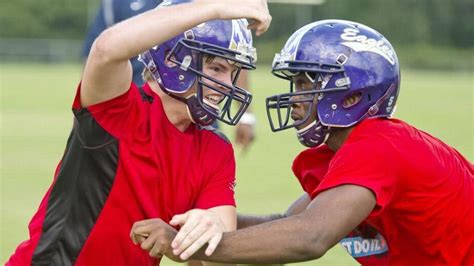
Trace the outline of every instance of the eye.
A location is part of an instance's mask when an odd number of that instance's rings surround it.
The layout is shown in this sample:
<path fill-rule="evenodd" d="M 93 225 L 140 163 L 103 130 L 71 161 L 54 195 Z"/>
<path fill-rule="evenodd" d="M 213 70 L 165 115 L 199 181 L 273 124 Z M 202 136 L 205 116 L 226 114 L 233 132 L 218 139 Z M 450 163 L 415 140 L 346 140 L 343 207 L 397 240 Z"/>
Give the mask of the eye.
<path fill-rule="evenodd" d="M 313 89 L 312 88 L 311 83 L 306 80 L 302 78 L 297 78 L 294 82 L 297 90 L 300 91 L 304 91 Z"/>
<path fill-rule="evenodd" d="M 209 65 L 209 69 L 213 71 L 219 73 L 217 72 L 221 72 L 221 68 L 220 67 L 215 65 L 211 65 L 210 67 Z"/>
<path fill-rule="evenodd" d="M 303 84 L 305 82 L 300 79 L 298 79 L 294 81 L 294 82 L 296 86 L 296 87 L 301 89 L 301 88 Z"/>
<path fill-rule="evenodd" d="M 229 70 L 227 68 L 221 64 L 213 62 L 207 66 L 207 69 L 217 74 L 218 73 L 223 73 Z"/>

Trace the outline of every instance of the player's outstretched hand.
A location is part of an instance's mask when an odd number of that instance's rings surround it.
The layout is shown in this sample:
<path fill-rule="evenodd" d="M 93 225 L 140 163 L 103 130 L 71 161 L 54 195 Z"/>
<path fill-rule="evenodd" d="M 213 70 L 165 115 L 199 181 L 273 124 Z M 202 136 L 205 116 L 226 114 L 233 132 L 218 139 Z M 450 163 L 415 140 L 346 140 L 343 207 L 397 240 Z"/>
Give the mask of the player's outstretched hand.
<path fill-rule="evenodd" d="M 206 244 L 209 244 L 204 253 L 208 256 L 212 254 L 222 238 L 222 235 L 225 229 L 219 217 L 210 211 L 198 209 L 194 209 L 180 215 L 175 215 L 169 223 L 174 226 L 180 225 L 182 227 L 172 242 L 171 246 L 173 249 L 173 254 L 178 256 L 182 260 L 186 260 L 202 247 Z"/>
<path fill-rule="evenodd" d="M 134 244 L 140 244 L 141 248 L 149 252 L 150 256 L 157 258 L 164 256 L 162 255 L 172 256 L 171 242 L 178 232 L 172 227 L 159 218 L 152 219 L 144 220 L 134 223 L 131 230 L 130 236 Z"/>
<path fill-rule="evenodd" d="M 272 18 L 270 14 L 268 9 L 267 0 L 197 0 L 195 1 L 213 5 L 216 9 L 217 14 L 217 18 L 223 20 L 245 18 L 249 19 L 249 26 L 248 26 L 250 30 L 255 30 L 256 35 L 259 36 L 265 32 L 270 25 Z"/>

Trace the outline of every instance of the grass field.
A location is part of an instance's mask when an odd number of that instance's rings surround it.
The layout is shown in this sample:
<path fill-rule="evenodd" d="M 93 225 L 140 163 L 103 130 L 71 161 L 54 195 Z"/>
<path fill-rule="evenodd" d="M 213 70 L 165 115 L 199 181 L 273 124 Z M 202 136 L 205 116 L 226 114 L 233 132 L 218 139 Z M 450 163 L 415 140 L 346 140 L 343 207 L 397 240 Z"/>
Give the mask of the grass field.
<path fill-rule="evenodd" d="M 22 65 L 0 64 L 1 114 L 1 186 L 0 263 L 4 263 L 20 241 L 27 238 L 27 224 L 52 180 L 54 168 L 62 154 L 72 122 L 70 108 L 81 69 L 80 65 L 38 65 L 34 64 Z M 272 77 L 268 69 L 262 68 L 252 75 L 252 85 L 255 96 L 253 106 L 258 118 L 257 137 L 255 144 L 248 153 L 244 154 L 237 150 L 238 174 L 237 199 L 239 211 L 243 213 L 268 213 L 284 211 L 288 205 L 302 193 L 299 185 L 290 170 L 292 159 L 302 148 L 296 139 L 292 130 L 276 134 L 271 133 L 266 118 L 264 107 L 265 96 L 286 90 L 288 85 Z M 473 150 L 473 73 L 428 72 L 411 70 L 402 73 L 402 87 L 396 116 L 436 136 L 455 147 L 472 161 L 474 157 Z M 353 265 L 357 264 L 339 247 L 335 247 L 317 264 L 322 265 Z M 232 131 L 225 127 L 226 132 L 232 137 Z M 314 265 L 313 261 L 299 265 Z M 167 261 L 162 265 L 175 265 Z"/>

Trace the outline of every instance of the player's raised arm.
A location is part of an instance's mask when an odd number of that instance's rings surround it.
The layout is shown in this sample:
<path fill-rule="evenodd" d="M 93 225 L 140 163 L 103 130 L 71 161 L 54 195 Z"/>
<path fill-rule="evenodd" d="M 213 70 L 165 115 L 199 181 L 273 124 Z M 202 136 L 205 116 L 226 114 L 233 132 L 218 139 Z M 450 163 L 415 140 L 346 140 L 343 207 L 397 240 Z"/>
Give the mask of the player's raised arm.
<path fill-rule="evenodd" d="M 199 0 L 174 6 L 158 8 L 144 13 L 117 24 L 103 32 L 96 40 L 93 45 L 84 70 L 81 87 L 81 102 L 83 106 L 87 106 L 108 100 L 124 93 L 129 88 L 132 76 L 132 71 L 129 59 L 148 49 L 165 41 L 188 29 L 206 21 L 217 19 L 250 18 L 253 22 L 248 26 L 256 31 L 257 35 L 265 32 L 269 25 L 271 18 L 268 12 L 266 1 L 262 0 L 233 0 L 223 1 Z M 166 5 L 167 1 L 163 1 L 162 6 Z"/>

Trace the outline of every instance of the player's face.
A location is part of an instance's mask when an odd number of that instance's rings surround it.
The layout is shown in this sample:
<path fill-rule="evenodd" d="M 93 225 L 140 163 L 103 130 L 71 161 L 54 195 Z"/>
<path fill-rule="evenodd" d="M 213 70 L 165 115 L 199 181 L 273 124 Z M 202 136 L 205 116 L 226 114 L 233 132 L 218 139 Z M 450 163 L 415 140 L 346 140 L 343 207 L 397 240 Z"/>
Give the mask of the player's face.
<path fill-rule="evenodd" d="M 237 72 L 237 68 L 229 63 L 226 59 L 221 58 L 217 57 L 204 57 L 203 62 L 203 73 L 223 83 L 232 87 L 232 82 Z M 204 86 L 203 93 L 204 91 L 204 98 L 213 105 L 217 107 L 224 97 L 225 96 L 215 91 Z M 217 89 L 225 93 L 229 92 L 229 89 L 219 84 L 208 79 L 203 78 L 202 80 L 204 84 Z"/>
<path fill-rule="evenodd" d="M 302 124 L 296 127 L 298 130 L 303 128 L 307 126 L 311 123 L 316 120 L 317 116 L 316 106 L 317 104 L 317 97 L 314 93 L 310 94 L 304 94 L 292 96 L 292 100 L 306 100 L 306 101 L 294 103 L 292 105 L 291 118 L 295 121 L 301 120 L 305 118 L 307 113 L 311 111 L 311 113 L 307 120 Z M 293 78 L 293 82 L 295 87 L 295 91 L 298 92 L 312 91 L 321 87 L 321 82 L 314 83 L 307 77 L 305 73 L 301 73 L 294 77 Z M 311 101 L 308 99 L 314 99 Z"/>
<path fill-rule="evenodd" d="M 208 75 L 221 82 L 232 87 L 232 81 L 237 71 L 236 67 L 232 65 L 225 59 L 218 57 L 210 58 L 212 57 L 204 57 L 202 70 L 204 74 Z M 222 99 L 223 95 L 205 87 L 204 90 L 204 97 L 208 100 L 217 105 Z M 205 84 L 218 89 L 223 92 L 227 92 L 230 90 L 217 83 L 207 79 L 202 79 Z"/>
<path fill-rule="evenodd" d="M 227 85 L 232 86 L 232 82 L 237 72 L 237 67 L 229 64 L 227 60 L 222 58 L 216 57 L 210 57 L 204 56 L 203 61 L 202 72 L 207 75 Z M 218 106 L 222 101 L 225 96 L 219 93 L 214 90 L 210 89 L 206 86 L 203 86 L 204 100 L 207 104 L 219 110 Z M 227 92 L 230 90 L 217 83 L 210 80 L 202 77 L 202 82 L 207 85 L 223 92 Z M 197 81 L 189 90 L 180 96 L 185 98 L 196 93 L 198 88 Z"/>

